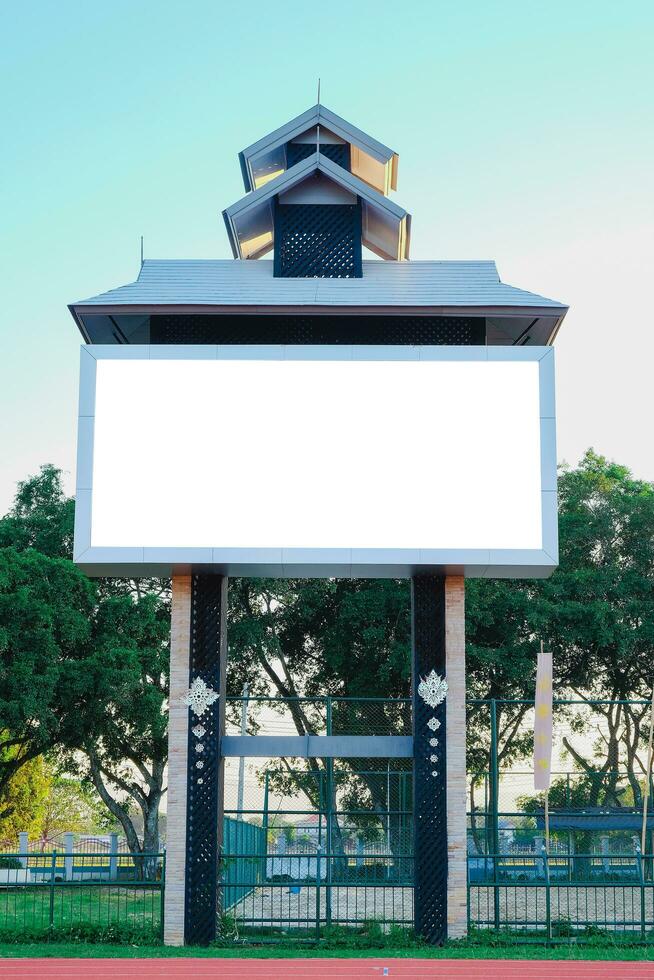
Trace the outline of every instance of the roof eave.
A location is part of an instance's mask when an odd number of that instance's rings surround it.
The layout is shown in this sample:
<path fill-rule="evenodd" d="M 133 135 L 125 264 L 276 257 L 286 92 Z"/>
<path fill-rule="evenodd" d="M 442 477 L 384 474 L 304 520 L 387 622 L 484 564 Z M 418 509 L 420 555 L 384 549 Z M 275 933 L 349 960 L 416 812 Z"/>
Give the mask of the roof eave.
<path fill-rule="evenodd" d="M 246 192 L 249 192 L 253 190 L 249 166 L 244 154 L 244 151 L 240 151 L 238 155 L 239 163 L 244 184 Z"/>
<path fill-rule="evenodd" d="M 68 304 L 68 308 L 86 344 L 91 343 L 91 339 L 80 316 L 80 311 L 76 304 Z"/>
<path fill-rule="evenodd" d="M 310 302 L 290 304 L 262 304 L 174 303 L 166 302 L 158 303 L 144 303 L 118 304 L 114 303 L 100 304 L 70 304 L 68 308 L 82 331 L 79 316 L 98 314 L 99 315 L 137 313 L 143 314 L 190 313 L 225 313 L 246 312 L 275 314 L 311 311 L 316 314 L 366 315 L 372 313 L 431 315 L 460 315 L 522 317 L 526 316 L 557 317 L 556 332 L 569 307 L 515 306 L 462 303 L 410 305 L 381 304 L 377 305 L 317 304 Z"/>

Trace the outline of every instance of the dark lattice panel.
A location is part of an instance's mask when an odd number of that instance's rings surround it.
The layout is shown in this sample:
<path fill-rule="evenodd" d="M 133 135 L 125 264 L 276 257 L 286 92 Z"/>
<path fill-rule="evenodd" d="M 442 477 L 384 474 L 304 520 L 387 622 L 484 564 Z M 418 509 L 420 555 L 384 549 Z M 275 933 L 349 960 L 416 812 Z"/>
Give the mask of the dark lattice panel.
<path fill-rule="evenodd" d="M 485 318 L 427 316 L 407 316 L 363 315 L 359 316 L 307 315 L 302 316 L 280 315 L 155 315 L 150 318 L 150 344 L 352 344 L 439 345 L 485 345 Z"/>
<path fill-rule="evenodd" d="M 278 277 L 309 278 L 358 278 L 362 277 L 361 204 L 329 204 L 279 205 L 275 208 L 274 229 L 274 275 Z"/>
<path fill-rule="evenodd" d="M 416 933 L 432 944 L 442 943 L 447 937 L 447 822 L 446 799 L 446 700 L 433 709 L 418 694 L 418 682 L 433 670 L 442 678 L 446 674 L 445 644 L 445 581 L 443 576 L 424 575 L 412 578 L 412 631 L 414 730 L 414 916 Z"/>
<path fill-rule="evenodd" d="M 189 686 L 198 677 L 221 696 L 200 715 L 189 709 L 188 769 L 187 782 L 187 825 L 185 915 L 185 942 L 192 944 L 208 944 L 216 938 L 216 924 L 219 913 L 218 863 L 222 822 L 223 772 L 219 751 L 224 705 L 224 682 L 226 643 L 226 605 L 227 579 L 218 575 L 194 575 L 192 581 L 190 661 Z"/>
<path fill-rule="evenodd" d="M 327 144 L 321 143 L 319 152 L 331 161 L 343 168 L 350 171 L 350 148 L 349 144 Z M 316 143 L 310 143 L 303 144 L 297 143 L 289 143 L 287 146 L 287 167 L 290 167 L 305 159 L 316 152 Z"/>

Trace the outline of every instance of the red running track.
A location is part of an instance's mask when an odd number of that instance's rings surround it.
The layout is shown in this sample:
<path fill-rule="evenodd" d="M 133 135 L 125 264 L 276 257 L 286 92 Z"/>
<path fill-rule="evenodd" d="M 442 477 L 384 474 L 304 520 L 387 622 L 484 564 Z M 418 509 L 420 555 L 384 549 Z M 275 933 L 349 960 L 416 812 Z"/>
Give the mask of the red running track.
<path fill-rule="evenodd" d="M 377 958 L 353 959 L 197 959 L 191 958 L 169 959 L 10 959 L 0 960 L 0 977 L 4 980 L 50 980 L 163 980 L 185 978 L 196 980 L 231 978 L 262 980 L 313 980 L 317 978 L 365 980 L 380 980 L 384 977 L 435 980 L 654 980 L 654 962 L 534 960 L 435 960 Z"/>

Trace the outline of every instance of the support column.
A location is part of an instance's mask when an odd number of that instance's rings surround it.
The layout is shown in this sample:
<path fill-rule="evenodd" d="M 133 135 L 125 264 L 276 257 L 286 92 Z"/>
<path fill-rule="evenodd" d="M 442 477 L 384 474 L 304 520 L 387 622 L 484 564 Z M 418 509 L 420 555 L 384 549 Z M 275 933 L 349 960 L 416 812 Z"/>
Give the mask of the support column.
<path fill-rule="evenodd" d="M 440 682 L 446 674 L 445 591 L 445 577 L 433 575 L 419 575 L 412 578 L 412 666 L 414 765 L 414 919 L 416 933 L 432 945 L 442 943 L 447 937 L 447 882 L 448 868 L 446 779 L 446 702 Z"/>
<path fill-rule="evenodd" d="M 227 578 L 219 575 L 194 575 L 192 579 L 189 689 L 196 692 L 189 707 L 186 821 L 185 943 L 207 945 L 216 938 L 217 920 L 221 912 L 221 893 L 219 887 L 219 862 L 222 843 L 224 797 L 224 768 L 220 742 L 224 731 L 227 599 Z"/>
<path fill-rule="evenodd" d="M 223 790 L 223 765 L 220 742 L 224 728 L 224 687 L 226 648 L 227 577 L 215 575 L 173 576 L 172 587 L 167 831 L 164 940 L 167 945 L 206 944 L 215 939 L 220 896 L 218 867 L 222 834 Z"/>
<path fill-rule="evenodd" d="M 414 914 L 416 932 L 432 944 L 465 935 L 467 928 L 467 856 L 465 705 L 465 629 L 464 576 L 419 575 L 412 578 L 412 642 L 413 664 L 415 909 Z M 447 679 L 447 696 L 443 698 L 439 680 Z"/>
<path fill-rule="evenodd" d="M 187 769 L 189 712 L 183 701 L 189 687 L 191 600 L 191 575 L 172 577 L 169 714 L 168 741 L 167 831 L 164 918 L 164 941 L 166 945 L 179 946 L 184 945 L 186 840 Z"/>
<path fill-rule="evenodd" d="M 461 938 L 467 934 L 467 815 L 466 738 L 465 622 L 465 581 L 463 576 L 447 576 L 445 580 L 446 654 L 446 675 L 448 684 L 446 722 L 447 752 L 447 827 L 448 849 L 447 917 L 448 938 Z"/>

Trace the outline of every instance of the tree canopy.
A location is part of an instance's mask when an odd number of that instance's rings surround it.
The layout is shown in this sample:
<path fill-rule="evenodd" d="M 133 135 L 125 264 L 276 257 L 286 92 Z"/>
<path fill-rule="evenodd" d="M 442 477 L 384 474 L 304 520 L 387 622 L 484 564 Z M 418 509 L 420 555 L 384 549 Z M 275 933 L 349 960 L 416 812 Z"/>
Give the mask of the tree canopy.
<path fill-rule="evenodd" d="M 54 746 L 91 781 L 132 842 L 136 837 L 131 808 L 139 807 L 143 815 L 148 849 L 155 847 L 157 814 L 164 789 L 168 669 L 169 583 L 144 580 L 87 580 L 70 561 L 74 503 L 63 493 L 59 471 L 48 465 L 19 486 L 13 508 L 0 522 L 0 808 L 8 804 L 1 792 L 22 765 Z M 530 751 L 530 737 L 522 723 L 528 705 L 504 703 L 508 699 L 528 700 L 533 696 L 536 654 L 541 638 L 553 650 L 557 691 L 614 702 L 604 708 L 609 743 L 590 755 L 570 737 L 569 750 L 578 768 L 590 776 L 614 769 L 618 758 L 625 758 L 635 773 L 642 762 L 641 719 L 644 707 L 623 704 L 629 698 L 650 696 L 652 681 L 651 654 L 654 631 L 654 487 L 633 478 L 627 469 L 589 451 L 576 468 L 562 468 L 559 478 L 560 566 L 548 580 L 468 580 L 466 584 L 467 679 L 470 698 L 498 700 L 500 762 L 507 765 Z M 410 694 L 410 584 L 393 580 L 233 580 L 230 585 L 228 695 L 237 696 L 247 680 L 251 695 L 375 697 L 402 697 Z M 485 707 L 473 701 L 469 710 L 469 765 L 476 779 L 488 766 L 488 715 Z M 319 721 L 311 705 L 294 702 L 290 711 L 298 733 L 315 731 Z M 382 781 L 359 786 L 378 806 L 384 805 Z M 357 721 L 361 731 L 374 731 L 377 721 L 361 706 Z M 401 732 L 410 730 L 409 712 L 385 720 Z M 641 787 L 634 775 L 631 797 L 638 802 Z M 256 731 L 255 712 L 249 722 Z"/>
<path fill-rule="evenodd" d="M 92 781 L 102 800 L 122 825 L 133 852 L 158 850 L 158 813 L 165 786 L 169 613 L 169 583 L 149 580 L 90 580 L 71 562 L 74 502 L 63 493 L 60 471 L 45 465 L 38 475 L 20 483 L 13 508 L 0 522 L 0 732 L 0 784 L 0 809 L 3 805 L 3 788 L 22 765 L 43 752 L 56 750 L 72 770 Z M 144 833 L 140 842 L 132 816 L 133 805 L 142 810 Z"/>
<path fill-rule="evenodd" d="M 68 560 L 49 557 L 32 550 L 20 552 L 13 548 L 2 548 L 0 552 L 0 814 L 7 805 L 6 794 L 9 782 L 20 767 L 61 741 L 68 713 L 70 685 L 79 665 L 80 650 L 85 649 L 90 640 L 93 605 L 93 590 L 87 579 Z"/>

